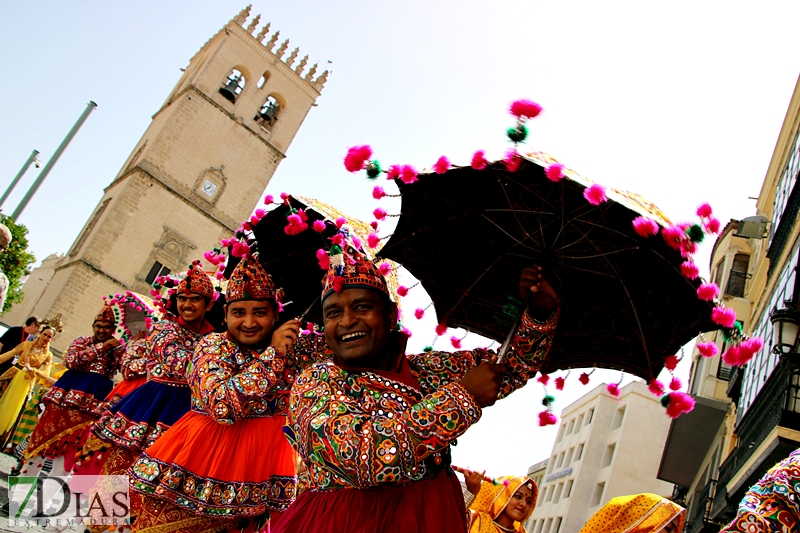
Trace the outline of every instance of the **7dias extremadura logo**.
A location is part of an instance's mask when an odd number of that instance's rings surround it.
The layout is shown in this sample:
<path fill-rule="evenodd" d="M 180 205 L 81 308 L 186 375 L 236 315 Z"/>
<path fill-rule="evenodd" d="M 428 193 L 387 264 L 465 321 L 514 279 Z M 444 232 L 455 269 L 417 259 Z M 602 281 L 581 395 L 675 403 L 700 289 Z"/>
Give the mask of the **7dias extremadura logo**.
<path fill-rule="evenodd" d="M 89 525 L 122 526 L 129 524 L 130 514 L 128 476 L 62 476 L 40 477 L 18 476 L 8 478 L 9 496 L 9 524 L 19 526 L 36 525 L 48 528 L 64 528 L 80 524 Z"/>

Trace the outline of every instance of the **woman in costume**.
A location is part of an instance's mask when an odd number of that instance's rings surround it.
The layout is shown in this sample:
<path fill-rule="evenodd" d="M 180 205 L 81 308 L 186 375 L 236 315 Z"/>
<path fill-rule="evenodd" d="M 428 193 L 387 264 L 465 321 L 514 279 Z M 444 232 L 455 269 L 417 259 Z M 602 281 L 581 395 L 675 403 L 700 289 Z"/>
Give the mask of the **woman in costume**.
<path fill-rule="evenodd" d="M 685 519 L 685 509 L 667 499 L 655 494 L 645 493 L 635 495 L 615 497 L 592 516 L 579 533 L 678 533 L 682 531 Z"/>
<path fill-rule="evenodd" d="M 95 439 L 90 438 L 85 447 L 96 447 L 98 439 L 110 447 L 101 470 L 103 475 L 123 475 L 144 449 L 151 445 L 173 424 L 189 411 L 191 394 L 186 376 L 195 346 L 215 328 L 204 318 L 214 304 L 215 292 L 211 279 L 202 269 L 199 261 L 195 260 L 181 281 L 174 296 L 177 307 L 177 316 L 155 323 L 152 332 L 146 337 L 144 353 L 147 369 L 147 383 L 128 394 L 106 412 L 94 425 L 91 430 Z"/>
<path fill-rule="evenodd" d="M 754 485 L 748 491 L 739 505 L 737 514 L 733 521 L 720 531 L 720 533 L 800 533 L 800 499 L 797 494 L 800 483 L 800 448 L 791 453 L 788 458 L 775 465 Z"/>
<path fill-rule="evenodd" d="M 485 481 L 483 474 L 473 472 L 464 476 L 469 494 L 465 494 L 465 501 L 469 514 L 469 533 L 527 533 L 523 525 L 530 516 L 535 508 L 538 492 L 536 484 L 529 478 L 525 476 L 516 477 L 512 476 L 501 477 L 491 482 Z"/>
<path fill-rule="evenodd" d="M 226 297 L 227 333 L 209 335 L 197 346 L 189 379 L 192 390 L 192 410 L 143 453 L 130 470 L 132 488 L 142 495 L 140 510 L 134 498 L 132 512 L 139 512 L 132 531 L 141 532 L 182 532 L 221 531 L 232 528 L 253 530 L 270 515 L 273 521 L 294 500 L 296 483 L 296 456 L 283 435 L 289 390 L 296 374 L 317 357 L 325 358 L 323 336 L 315 333 L 299 336 L 299 320 L 291 320 L 275 329 L 281 296 L 269 276 L 255 258 L 246 257 L 235 267 L 229 282 Z"/>
<path fill-rule="evenodd" d="M 4 377 L 12 376 L 8 387 L 0 400 L 0 434 L 5 434 L 11 430 L 24 406 L 29 399 L 35 385 L 40 381 L 48 378 L 53 356 L 49 349 L 51 340 L 55 334 L 55 330 L 49 326 L 42 329 L 35 340 L 22 342 L 16 347 L 0 356 L 0 364 L 17 356 L 17 363 L 5 372 Z"/>
<path fill-rule="evenodd" d="M 45 410 L 33 431 L 25 455 L 28 462 L 22 473 L 37 477 L 47 458 L 53 459 L 52 475 L 58 476 L 68 474 L 65 465 L 67 458 L 71 462 L 81 445 L 81 439 L 86 428 L 98 418 L 94 412 L 113 387 L 112 379 L 118 368 L 124 351 L 119 342 L 113 335 L 116 325 L 116 319 L 109 303 L 105 302 L 103 308 L 93 321 L 93 335 L 75 339 L 64 354 L 64 364 L 68 369 L 42 398 Z M 48 484 L 42 497 L 48 503 L 59 489 L 56 484 Z"/>
<path fill-rule="evenodd" d="M 481 409 L 524 385 L 540 368 L 550 348 L 558 316 L 557 294 L 535 266 L 522 270 L 519 290 L 528 304 L 503 365 L 497 365 L 494 353 L 485 349 L 450 353 L 432 352 L 409 356 L 405 354 L 406 335 L 398 332 L 398 307 L 391 301 L 386 281 L 376 265 L 352 241 L 331 248 L 330 266 L 322 296 L 325 338 L 335 357 L 332 362 L 315 364 L 301 373 L 292 389 L 287 435 L 309 470 L 309 485 L 276 525 L 275 532 L 331 533 L 356 531 L 368 533 L 467 531 L 467 515 L 460 486 L 450 466 L 449 445 L 481 417 Z"/>
<path fill-rule="evenodd" d="M 29 437 L 39 420 L 41 400 L 44 395 L 51 386 L 68 370 L 60 364 L 52 364 L 50 370 L 50 375 L 45 379 L 39 381 L 39 386 L 35 388 L 33 393 L 23 409 L 18 422 L 13 432 L 8 436 L 6 447 L 6 453 L 11 453 L 18 461 L 22 461 L 25 448 L 26 449 Z M 15 467 L 17 473 L 13 475 L 18 475 L 18 469 L 19 468 Z"/>

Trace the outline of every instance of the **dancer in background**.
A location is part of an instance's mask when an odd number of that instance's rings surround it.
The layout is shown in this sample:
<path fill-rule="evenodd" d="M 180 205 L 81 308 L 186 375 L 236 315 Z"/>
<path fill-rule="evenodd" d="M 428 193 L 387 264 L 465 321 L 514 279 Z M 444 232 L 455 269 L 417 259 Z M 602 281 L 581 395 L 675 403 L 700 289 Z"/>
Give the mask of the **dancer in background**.
<path fill-rule="evenodd" d="M 593 515 L 580 531 L 581 533 L 682 533 L 685 519 L 685 509 L 678 505 L 656 494 L 644 493 L 641 494 L 617 497 L 612 499 Z"/>
<path fill-rule="evenodd" d="M 529 478 L 525 476 L 507 476 L 498 478 L 492 482 L 485 481 L 484 474 L 473 472 L 464 475 L 468 493 L 465 497 L 465 501 L 469 514 L 469 533 L 526 533 L 524 523 L 531 515 L 535 507 L 538 494 L 538 489 L 535 483 Z"/>

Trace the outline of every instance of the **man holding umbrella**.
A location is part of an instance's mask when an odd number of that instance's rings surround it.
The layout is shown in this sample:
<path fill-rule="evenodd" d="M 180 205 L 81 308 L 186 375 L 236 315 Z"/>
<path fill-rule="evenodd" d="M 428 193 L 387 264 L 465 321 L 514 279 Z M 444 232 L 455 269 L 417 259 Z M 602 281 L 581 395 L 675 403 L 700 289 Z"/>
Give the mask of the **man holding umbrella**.
<path fill-rule="evenodd" d="M 559 313 L 557 295 L 538 267 L 527 267 L 521 272 L 519 289 L 528 306 L 502 365 L 496 363 L 496 355 L 487 349 L 449 353 L 430 352 L 412 356 L 405 355 L 406 336 L 397 330 L 398 310 L 390 298 L 385 279 L 371 260 L 351 242 L 331 248 L 330 265 L 322 297 L 326 341 L 334 353 L 333 361 L 315 364 L 300 374 L 292 390 L 287 435 L 309 469 L 309 484 L 272 532 L 434 532 L 467 530 L 466 513 L 459 484 L 450 467 L 449 445 L 481 417 L 481 410 L 525 384 L 540 368 L 550 348 Z"/>

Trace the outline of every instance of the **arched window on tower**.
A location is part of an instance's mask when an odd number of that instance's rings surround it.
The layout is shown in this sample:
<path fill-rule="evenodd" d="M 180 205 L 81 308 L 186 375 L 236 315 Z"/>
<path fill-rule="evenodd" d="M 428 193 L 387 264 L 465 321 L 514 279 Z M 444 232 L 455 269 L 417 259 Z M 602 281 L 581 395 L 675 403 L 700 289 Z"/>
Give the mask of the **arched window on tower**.
<path fill-rule="evenodd" d="M 282 109 L 282 106 L 278 100 L 274 95 L 269 95 L 260 109 L 254 118 L 254 120 L 267 130 L 273 127 L 277 121 Z"/>
<path fill-rule="evenodd" d="M 257 85 L 257 89 L 261 89 L 269 79 L 270 77 L 270 72 L 266 70 L 258 82 Z"/>
<path fill-rule="evenodd" d="M 234 104 L 236 99 L 242 91 L 245 86 L 246 81 L 244 76 L 238 69 L 232 69 L 230 74 L 223 81 L 223 85 L 220 87 L 219 92 L 222 96 Z"/>

